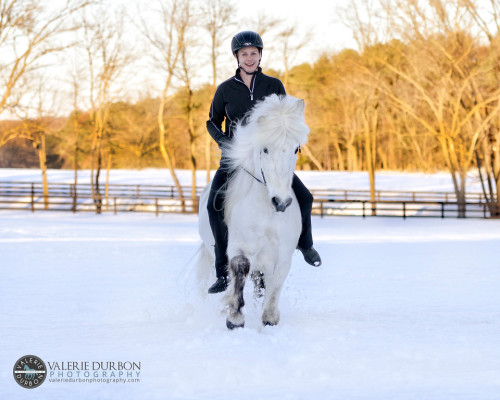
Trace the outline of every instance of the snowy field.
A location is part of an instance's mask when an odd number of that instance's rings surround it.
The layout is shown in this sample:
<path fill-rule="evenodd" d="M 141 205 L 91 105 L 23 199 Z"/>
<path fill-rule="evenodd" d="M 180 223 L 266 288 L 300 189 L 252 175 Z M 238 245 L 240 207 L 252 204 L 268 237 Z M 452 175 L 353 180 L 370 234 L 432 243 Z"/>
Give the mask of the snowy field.
<path fill-rule="evenodd" d="M 498 259 L 500 244 L 500 221 L 492 220 L 349 218 L 313 218 L 314 242 L 324 261 L 320 268 L 309 267 L 297 252 L 281 298 L 281 323 L 275 327 L 261 327 L 259 302 L 251 297 L 251 284 L 247 285 L 246 328 L 228 332 L 220 295 L 205 295 L 206 287 L 200 288 L 195 279 L 193 259 L 199 244 L 196 215 L 107 214 L 103 215 L 44 212 L 4 211 L 0 213 L 0 255 L 2 275 L 0 282 L 0 399 L 416 399 L 500 399 L 500 271 Z M 50 364 L 66 362 L 140 362 L 140 383 L 52 382 L 50 375 L 38 389 L 23 389 L 13 380 L 12 371 L 17 358 L 33 354 Z M 422 186 L 433 184 L 431 177 Z"/>
<path fill-rule="evenodd" d="M 386 171 L 376 173 L 376 190 L 418 191 L 444 191 L 453 192 L 453 187 L 449 172 L 441 172 L 432 174 L 416 173 L 401 173 Z M 330 171 L 326 172 L 308 171 L 297 171 L 297 174 L 308 187 L 316 189 L 369 190 L 369 180 L 366 172 L 342 172 Z M 140 184 L 173 185 L 173 181 L 168 170 L 160 169 L 146 169 L 142 170 L 110 170 L 110 183 L 117 184 Z M 38 169 L 0 169 L 0 182 L 12 181 L 33 182 L 41 182 L 41 175 Z M 74 183 L 73 170 L 48 170 L 48 182 L 59 183 Z M 473 172 L 468 175 L 467 188 L 468 192 L 481 192 L 480 182 L 477 173 Z M 186 170 L 178 170 L 177 174 L 182 184 L 191 185 L 191 172 Z M 78 175 L 78 182 L 83 183 L 90 183 L 90 175 L 88 170 L 81 170 Z M 206 171 L 197 171 L 197 185 L 203 187 L 206 183 Z M 101 183 L 105 182 L 105 171 L 101 175 Z"/>

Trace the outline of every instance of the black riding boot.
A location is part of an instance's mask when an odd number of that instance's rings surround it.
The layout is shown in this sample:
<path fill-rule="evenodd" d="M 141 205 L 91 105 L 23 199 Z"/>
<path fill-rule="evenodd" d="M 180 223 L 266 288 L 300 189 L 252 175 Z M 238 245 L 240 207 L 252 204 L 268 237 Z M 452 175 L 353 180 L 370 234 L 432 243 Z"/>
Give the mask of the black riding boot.
<path fill-rule="evenodd" d="M 301 181 L 294 173 L 292 184 L 292 188 L 297 198 L 299 204 L 301 215 L 302 225 L 302 229 L 297 248 L 302 252 L 305 261 L 309 264 L 316 267 L 321 266 L 321 258 L 318 252 L 314 249 L 312 235 L 311 212 L 312 209 L 313 197 L 305 185 Z"/>
<path fill-rule="evenodd" d="M 222 292 L 226 290 L 228 286 L 228 281 L 227 277 L 223 276 L 219 277 L 218 277 L 214 284 L 208 289 L 208 293 L 212 294 Z"/>

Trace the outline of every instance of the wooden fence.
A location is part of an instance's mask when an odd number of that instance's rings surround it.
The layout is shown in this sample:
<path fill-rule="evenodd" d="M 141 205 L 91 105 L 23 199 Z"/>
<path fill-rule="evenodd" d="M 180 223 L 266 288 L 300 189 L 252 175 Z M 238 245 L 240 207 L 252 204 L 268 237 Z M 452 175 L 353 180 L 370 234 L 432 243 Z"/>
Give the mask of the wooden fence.
<path fill-rule="evenodd" d="M 322 200 L 315 200 L 316 205 L 313 209 L 313 214 L 318 214 L 322 216 L 360 216 L 365 217 L 369 216 L 398 217 L 406 218 L 410 217 L 465 218 L 491 218 L 492 214 L 498 214 L 498 210 L 492 213 L 487 204 L 483 203 L 470 203 L 460 204 L 456 202 L 434 201 L 382 201 L 372 202 L 364 200 Z"/>
<path fill-rule="evenodd" d="M 92 189 L 90 184 L 85 184 L 49 183 L 49 196 L 46 202 L 43 193 L 43 187 L 41 183 L 25 182 L 17 182 L 0 182 L 0 209 L 24 209 L 34 211 L 51 210 L 49 211 L 96 212 L 96 207 L 92 195 Z M 165 185 L 147 185 L 109 184 L 107 192 L 101 188 L 102 212 L 121 212 L 128 211 L 161 213 L 176 212 L 192 213 L 197 212 L 197 200 L 193 204 L 191 197 L 191 186 L 182 186 L 182 194 L 185 201 L 181 201 L 176 187 Z M 201 193 L 203 188 L 197 188 L 197 199 Z"/>
<path fill-rule="evenodd" d="M 437 217 L 442 218 L 455 217 L 489 218 L 492 213 L 486 204 L 481 193 L 467 193 L 466 204 L 458 204 L 454 192 L 376 191 L 376 202 L 371 202 L 369 191 L 353 190 L 317 189 L 311 191 L 314 197 L 313 214 L 324 216 L 353 216 L 426 217 Z M 184 200 L 182 202 L 175 186 L 163 185 L 151 185 L 109 184 L 107 192 L 101 190 L 102 204 L 102 212 L 153 212 L 157 215 L 164 213 L 196 213 L 198 209 L 198 200 L 203 187 L 196 187 L 197 197 L 194 202 L 191 198 L 191 186 L 181 187 Z M 42 184 L 33 182 L 17 182 L 0 182 L 0 209 L 40 211 L 45 210 L 55 211 L 96 212 L 90 184 L 49 183 L 49 198 L 44 200 Z"/>

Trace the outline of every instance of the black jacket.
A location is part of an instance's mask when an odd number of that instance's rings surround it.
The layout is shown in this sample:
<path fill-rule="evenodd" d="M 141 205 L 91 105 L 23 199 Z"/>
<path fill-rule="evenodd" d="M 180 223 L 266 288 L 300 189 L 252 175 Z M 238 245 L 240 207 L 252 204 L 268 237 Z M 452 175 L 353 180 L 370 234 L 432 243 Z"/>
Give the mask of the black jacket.
<path fill-rule="evenodd" d="M 255 104 L 258 101 L 272 94 L 282 95 L 286 94 L 285 89 L 282 83 L 279 79 L 265 75 L 259 66 L 257 73 L 253 75 L 250 87 L 250 90 L 241 78 L 238 69 L 234 76 L 220 84 L 217 89 L 210 108 L 209 119 L 207 122 L 207 130 L 215 141 L 220 145 L 224 142 L 232 138 L 235 125 Z M 225 118 L 225 129 L 223 133 L 222 129 L 222 123 Z"/>

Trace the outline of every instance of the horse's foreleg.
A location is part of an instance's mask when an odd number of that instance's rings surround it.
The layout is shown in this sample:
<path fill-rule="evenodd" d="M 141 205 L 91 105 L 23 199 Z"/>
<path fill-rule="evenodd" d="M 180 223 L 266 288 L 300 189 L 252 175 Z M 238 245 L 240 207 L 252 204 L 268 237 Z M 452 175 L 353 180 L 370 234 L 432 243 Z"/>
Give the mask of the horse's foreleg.
<path fill-rule="evenodd" d="M 266 295 L 262 317 L 263 324 L 273 326 L 278 324 L 280 319 L 280 312 L 278 306 L 282 288 L 291 265 L 291 258 L 289 261 L 280 263 L 273 274 L 266 281 Z"/>
<path fill-rule="evenodd" d="M 251 278 L 254 284 L 254 298 L 256 299 L 260 298 L 264 296 L 265 289 L 265 285 L 264 274 L 259 271 L 255 271 L 251 273 Z"/>
<path fill-rule="evenodd" d="M 281 291 L 281 287 L 280 287 L 266 293 L 266 297 L 263 314 L 262 315 L 262 321 L 264 325 L 273 326 L 278 324 L 280 319 L 280 313 L 278 307 L 279 300 Z"/>
<path fill-rule="evenodd" d="M 241 310 L 245 304 L 243 296 L 245 281 L 250 269 L 250 263 L 247 257 L 243 255 L 239 255 L 232 258 L 230 262 L 230 269 L 233 276 L 232 282 L 234 282 L 233 289 L 228 301 L 229 311 L 229 315 L 226 321 L 226 324 L 229 329 L 232 329 L 244 326 L 244 316 Z"/>

